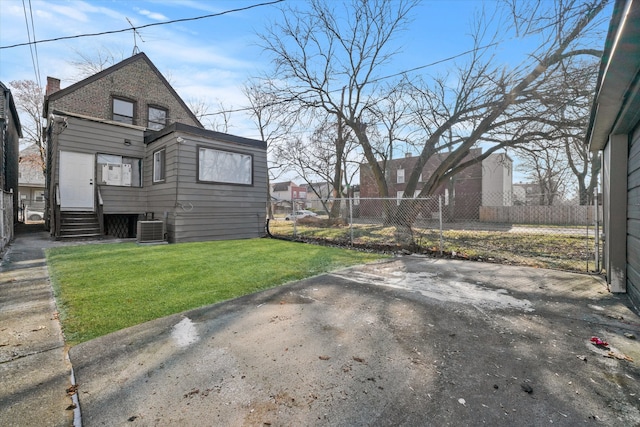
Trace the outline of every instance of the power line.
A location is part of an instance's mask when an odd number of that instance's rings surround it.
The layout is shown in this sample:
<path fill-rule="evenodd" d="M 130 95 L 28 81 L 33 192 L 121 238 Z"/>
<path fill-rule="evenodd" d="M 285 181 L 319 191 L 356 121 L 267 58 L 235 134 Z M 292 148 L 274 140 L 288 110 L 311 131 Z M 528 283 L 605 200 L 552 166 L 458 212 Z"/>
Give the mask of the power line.
<path fill-rule="evenodd" d="M 374 83 L 391 78 L 405 75 L 409 73 L 434 66 L 481 50 L 498 45 L 501 42 L 494 42 L 489 44 L 471 49 L 443 59 L 395 73 L 370 80 L 368 83 Z M 225 110 L 213 113 L 202 114 L 201 117 L 230 113 L 252 111 L 254 107 L 244 107 L 235 109 Z M 282 104 L 293 101 L 295 98 L 293 99 L 289 99 L 277 101 L 265 104 L 261 107 L 268 107 Z M 335 89 L 328 92 L 336 92 L 343 89 Z"/>
<path fill-rule="evenodd" d="M 31 1 L 29 0 L 29 6 L 31 14 L 31 27 L 30 25 L 26 7 L 25 0 L 22 0 L 24 17 L 25 17 L 25 23 L 27 31 L 27 35 L 30 42 L 32 38 L 31 35 L 33 32 L 33 38 L 35 41 L 35 30 L 33 22 L 33 18 L 31 6 Z M 32 48 L 31 44 L 29 47 L 32 63 L 38 87 L 41 87 L 41 82 L 39 70 L 39 63 L 37 59 L 37 49 L 35 49 L 35 43 Z"/>
<path fill-rule="evenodd" d="M 189 18 L 184 18 L 147 24 L 137 27 L 133 27 L 96 33 L 89 33 L 71 36 L 66 36 L 36 41 L 34 36 L 34 41 L 29 40 L 29 42 L 4 46 L 0 46 L 0 50 L 30 45 L 35 45 L 39 43 L 44 43 L 72 39 L 105 35 L 120 33 L 133 30 L 137 30 L 151 27 L 198 20 L 214 17 L 218 17 L 227 14 L 249 10 L 254 8 L 277 4 L 286 0 L 274 0 L 267 2 L 251 5 L 245 7 L 227 10 L 222 12 Z"/>

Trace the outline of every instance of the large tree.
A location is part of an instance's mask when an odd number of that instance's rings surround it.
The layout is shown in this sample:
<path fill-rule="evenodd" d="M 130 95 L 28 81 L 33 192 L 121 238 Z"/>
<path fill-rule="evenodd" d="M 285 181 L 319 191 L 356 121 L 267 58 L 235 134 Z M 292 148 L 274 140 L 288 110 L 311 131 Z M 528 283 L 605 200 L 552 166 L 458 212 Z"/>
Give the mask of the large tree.
<path fill-rule="evenodd" d="M 286 171 L 287 159 L 281 154 L 287 152 L 282 149 L 292 141 L 291 130 L 298 117 L 298 113 L 290 108 L 290 105 L 279 100 L 273 84 L 268 78 L 262 81 L 250 80 L 244 84 L 243 92 L 249 103 L 247 108 L 262 141 L 267 144 L 268 167 L 267 176 L 268 215 L 272 220 L 273 216 L 272 206 L 270 202 L 271 196 L 270 182 L 279 178 Z"/>
<path fill-rule="evenodd" d="M 564 0 L 537 2 L 512 0 L 502 3 L 502 14 L 510 19 L 495 23 L 497 14 L 480 14 L 473 32 L 473 45 L 467 61 L 443 76 L 412 81 L 412 97 L 414 101 L 414 124 L 421 129 L 420 137 L 414 139 L 413 146 L 418 153 L 418 160 L 407 181 L 405 195 L 414 196 L 424 166 L 431 157 L 445 153 L 445 157 L 420 189 L 419 196 L 429 196 L 460 171 L 517 142 L 525 142 L 537 125 L 550 119 L 538 92 L 545 82 L 561 71 L 567 61 L 586 55 L 598 56 L 600 52 L 589 47 L 588 37 L 598 22 L 599 14 L 607 4 L 607 0 Z M 275 73 L 283 83 L 281 91 L 285 98 L 305 108 L 317 108 L 340 118 L 354 133 L 373 174 L 381 196 L 389 195 L 384 169 L 377 154 L 381 152 L 370 139 L 373 134 L 372 113 L 381 103 L 379 72 L 394 54 L 389 41 L 407 25 L 414 1 L 354 0 L 347 5 L 310 0 L 307 8 L 285 6 L 281 20 L 273 25 L 262 37 L 264 48 L 274 56 Z M 524 62 L 510 69 L 495 59 L 495 46 L 509 37 L 536 38 L 537 46 Z M 412 217 L 411 200 L 403 200 L 402 217 L 395 215 L 394 222 L 411 225 Z M 480 156 L 468 158 L 469 150 L 481 144 L 485 150 Z"/>
<path fill-rule="evenodd" d="M 362 158 L 356 151 L 357 145 L 353 134 L 341 121 L 331 122 L 332 116 L 318 124 L 312 135 L 308 138 L 297 137 L 277 151 L 278 158 L 282 160 L 308 184 L 308 192 L 314 192 L 331 218 L 339 218 L 341 213 L 341 199 L 349 197 L 348 188 L 352 186 Z"/>
<path fill-rule="evenodd" d="M 44 97 L 44 92 L 40 86 L 33 80 L 16 80 L 9 83 L 16 102 L 16 107 L 21 113 L 21 124 L 24 137 L 21 143 L 25 143 L 29 145 L 33 144 L 38 147 L 40 154 L 40 161 L 44 168 L 45 160 L 45 153 L 43 129 L 44 129 L 44 120 L 42 116 Z"/>

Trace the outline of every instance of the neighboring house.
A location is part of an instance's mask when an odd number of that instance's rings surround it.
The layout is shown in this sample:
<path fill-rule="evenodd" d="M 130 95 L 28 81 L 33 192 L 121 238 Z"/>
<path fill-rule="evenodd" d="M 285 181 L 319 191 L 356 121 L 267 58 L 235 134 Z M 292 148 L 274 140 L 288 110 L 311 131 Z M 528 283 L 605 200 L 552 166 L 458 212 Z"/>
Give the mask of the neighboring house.
<path fill-rule="evenodd" d="M 23 136 L 19 116 L 10 90 L 0 81 L 0 89 L 2 96 L 0 102 L 0 189 L 9 192 L 13 192 L 12 202 L 13 206 L 13 219 L 10 220 L 11 224 L 7 224 L 3 222 L 2 226 L 6 228 L 10 226 L 12 231 L 14 225 L 18 220 L 18 173 L 19 139 Z M 5 233 L 0 233 L 0 237 L 4 237 Z"/>
<path fill-rule="evenodd" d="M 486 158 L 482 163 L 482 206 L 512 206 L 514 201 L 513 194 L 512 174 L 513 168 L 513 160 L 505 153 L 493 153 Z"/>
<path fill-rule="evenodd" d="M 539 185 L 534 183 L 524 183 L 520 182 L 520 183 L 513 184 L 514 196 L 514 204 L 518 205 L 535 206 L 542 204 L 542 196 Z"/>
<path fill-rule="evenodd" d="M 280 201 L 286 201 L 290 202 L 293 200 L 303 201 L 307 199 L 307 194 L 306 187 L 298 185 L 291 181 L 285 182 L 273 183 L 271 187 L 271 196 Z"/>
<path fill-rule="evenodd" d="M 482 162 L 468 167 L 454 177 L 449 183 L 443 184 L 434 192 L 433 196 L 442 196 L 451 218 L 460 219 L 477 219 L 479 215 L 479 207 L 484 205 L 483 200 L 493 206 L 503 206 L 512 200 L 511 184 L 512 176 L 511 170 L 512 166 L 510 158 L 504 154 L 494 154 Z M 418 158 L 408 155 L 403 158 L 389 160 L 386 164 L 386 173 L 389 193 L 390 197 L 402 198 L 408 181 Z M 368 165 L 362 165 L 360 169 L 360 197 L 363 199 L 379 197 L 378 188 L 371 169 Z M 432 156 L 423 167 L 414 196 L 418 195 L 427 179 L 441 162 L 445 159 L 447 154 L 443 153 Z M 362 216 L 372 215 L 381 211 L 379 207 L 372 203 L 366 203 L 359 209 Z M 481 149 L 472 149 L 464 161 L 471 159 L 481 154 Z M 438 207 L 437 203 L 432 203 L 431 208 L 432 212 L 437 212 Z"/>
<path fill-rule="evenodd" d="M 168 242 L 179 242 L 259 237 L 264 234 L 267 194 L 266 144 L 262 141 L 206 130 L 144 53 L 140 53 L 64 89 L 59 89 L 59 80 L 49 77 L 43 115 L 48 119 L 46 192 L 48 221 L 52 235 L 56 237 L 104 234 L 120 237 L 135 237 L 139 220 L 162 220 Z"/>
<path fill-rule="evenodd" d="M 306 192 L 306 206 L 313 209 L 320 210 L 325 210 L 323 203 L 325 203 L 329 209 L 334 198 L 333 195 L 333 186 L 327 182 L 318 182 L 316 183 L 302 184 Z"/>
<path fill-rule="evenodd" d="M 20 151 L 19 164 L 19 191 L 20 209 L 25 211 L 32 211 L 43 212 L 45 205 L 45 181 L 44 166 L 41 154 L 40 149 L 36 144 L 33 144 Z"/>
<path fill-rule="evenodd" d="M 604 267 L 611 292 L 628 292 L 636 307 L 640 307 L 640 83 L 639 75 L 640 65 L 640 0 L 616 0 L 602 59 L 587 139 L 591 151 L 602 150 L 602 175 L 604 247 Z"/>

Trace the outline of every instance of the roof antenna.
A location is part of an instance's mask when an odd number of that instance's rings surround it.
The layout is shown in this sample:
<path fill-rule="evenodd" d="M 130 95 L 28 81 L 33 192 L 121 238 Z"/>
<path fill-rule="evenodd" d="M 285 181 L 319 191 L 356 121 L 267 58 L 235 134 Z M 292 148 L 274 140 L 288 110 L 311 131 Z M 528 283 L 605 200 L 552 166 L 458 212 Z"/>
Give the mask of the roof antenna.
<path fill-rule="evenodd" d="M 133 56 L 139 53 L 140 53 L 140 51 L 137 45 L 137 37 L 139 37 L 142 42 L 144 42 L 143 38 L 137 30 L 129 19 L 130 18 L 126 17 L 127 20 L 131 26 L 133 31 L 134 41 L 134 46 L 133 50 L 132 55 Z"/>

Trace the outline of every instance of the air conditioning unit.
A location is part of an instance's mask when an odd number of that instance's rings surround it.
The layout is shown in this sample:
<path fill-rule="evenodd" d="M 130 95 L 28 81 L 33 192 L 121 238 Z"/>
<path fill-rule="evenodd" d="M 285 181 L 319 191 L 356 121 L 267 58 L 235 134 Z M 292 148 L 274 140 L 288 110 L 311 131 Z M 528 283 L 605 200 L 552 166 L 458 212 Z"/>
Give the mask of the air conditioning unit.
<path fill-rule="evenodd" d="M 137 221 L 137 243 L 161 243 L 166 242 L 165 240 L 164 221 Z"/>

